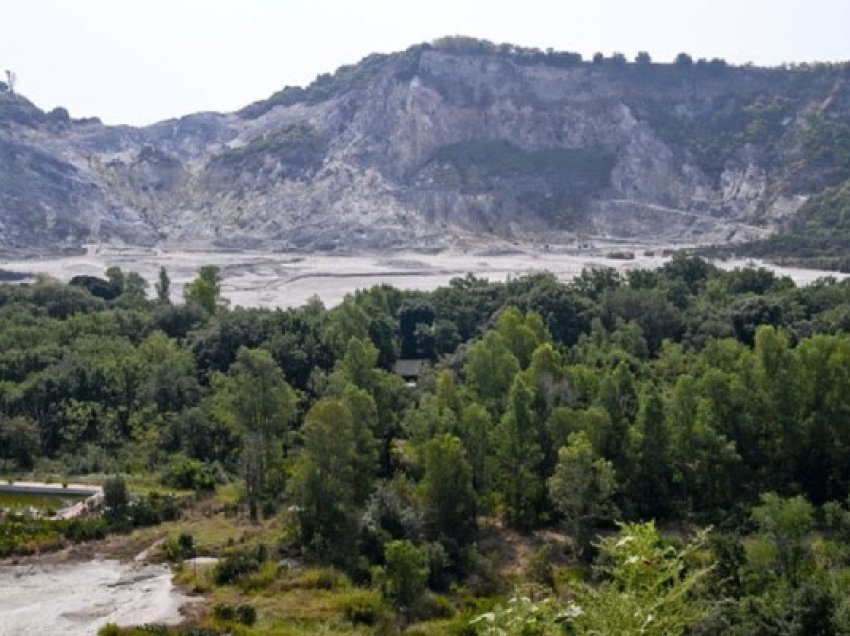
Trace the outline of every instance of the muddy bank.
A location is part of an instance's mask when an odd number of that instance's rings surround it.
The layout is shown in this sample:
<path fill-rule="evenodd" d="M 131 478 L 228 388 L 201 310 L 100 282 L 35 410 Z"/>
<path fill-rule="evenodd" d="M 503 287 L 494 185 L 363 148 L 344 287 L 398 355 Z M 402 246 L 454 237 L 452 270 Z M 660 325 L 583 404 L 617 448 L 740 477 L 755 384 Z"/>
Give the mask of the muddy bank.
<path fill-rule="evenodd" d="M 170 569 L 166 566 L 122 562 L 109 559 L 98 559 L 93 561 L 66 563 L 32 563 L 0 566 L 0 636 L 18 636 L 54 634 L 89 636 L 106 623 L 129 625 L 156 622 L 174 624 L 181 621 L 180 607 L 192 601 L 172 585 Z"/>

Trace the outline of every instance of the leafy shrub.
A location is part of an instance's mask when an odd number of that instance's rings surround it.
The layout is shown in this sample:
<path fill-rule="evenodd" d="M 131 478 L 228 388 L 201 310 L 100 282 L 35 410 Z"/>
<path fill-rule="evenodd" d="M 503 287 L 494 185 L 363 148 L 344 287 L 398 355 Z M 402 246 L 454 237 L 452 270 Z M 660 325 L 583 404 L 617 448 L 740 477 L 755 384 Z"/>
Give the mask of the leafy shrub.
<path fill-rule="evenodd" d="M 136 499 L 124 507 L 120 513 L 116 508 L 107 508 L 106 518 L 108 522 L 108 529 L 113 532 L 128 532 L 134 528 L 156 525 L 164 521 L 171 521 L 180 517 L 180 506 L 175 498 L 171 496 L 162 496 L 157 493 L 151 493 L 146 497 Z"/>
<path fill-rule="evenodd" d="M 232 553 L 217 563 L 214 569 L 214 580 L 217 585 L 229 585 L 238 583 L 242 578 L 249 574 L 257 572 L 262 564 L 267 558 L 267 551 L 264 545 L 261 544 L 254 549 Z"/>
<path fill-rule="evenodd" d="M 192 558 L 196 554 L 193 535 L 189 533 L 184 532 L 175 537 L 171 537 L 163 543 L 161 550 L 163 555 L 168 561 L 177 562 L 187 558 Z"/>
<path fill-rule="evenodd" d="M 29 554 L 39 551 L 61 547 L 63 539 L 75 542 L 82 542 L 103 539 L 111 528 L 104 518 L 91 518 L 79 517 L 68 520 L 34 519 L 11 516 L 0 522 L 0 557 Z"/>
<path fill-rule="evenodd" d="M 552 565 L 552 560 L 554 556 L 554 548 L 551 544 L 547 544 L 534 552 L 530 558 L 526 574 L 527 578 L 532 581 L 553 589 L 555 588 L 554 573 Z"/>
<path fill-rule="evenodd" d="M 238 622 L 244 625 L 250 626 L 256 623 L 257 616 L 256 610 L 253 606 L 246 604 L 242 604 L 235 606 L 228 604 L 216 604 L 213 610 L 213 614 L 217 620 L 228 622 Z"/>
<path fill-rule="evenodd" d="M 107 516 L 112 516 L 117 517 L 123 515 L 127 508 L 129 501 L 129 495 L 127 489 L 125 480 L 121 476 L 117 475 L 107 479 L 104 484 L 103 489 L 103 502 Z"/>
<path fill-rule="evenodd" d="M 465 558 L 468 574 L 465 585 L 471 595 L 478 597 L 492 596 L 498 592 L 500 581 L 498 558 L 495 554 L 486 556 L 481 554 L 474 546 L 468 549 Z"/>
<path fill-rule="evenodd" d="M 242 588 L 246 591 L 253 591 L 267 588 L 277 579 L 279 571 L 277 563 L 270 561 L 262 562 L 257 572 L 242 580 Z"/>
<path fill-rule="evenodd" d="M 347 620 L 355 624 L 376 625 L 387 613 L 387 608 L 378 591 L 356 588 L 347 592 L 339 604 Z"/>
<path fill-rule="evenodd" d="M 385 566 L 374 569 L 374 580 L 387 598 L 391 599 L 400 607 L 409 608 L 425 590 L 429 574 L 429 569 L 426 551 L 405 540 L 398 540 L 387 543 L 385 547 Z"/>
<path fill-rule="evenodd" d="M 215 472 L 209 464 L 193 459 L 177 459 L 171 463 L 162 480 L 163 484 L 176 488 L 203 491 L 213 491 L 215 487 Z"/>
<path fill-rule="evenodd" d="M 129 510 L 128 518 L 132 527 L 144 527 L 158 524 L 162 520 L 156 508 L 152 505 L 150 501 L 145 499 L 141 499 L 133 504 Z"/>
<path fill-rule="evenodd" d="M 145 505 L 149 507 L 154 515 L 160 520 L 152 523 L 157 523 L 161 521 L 172 521 L 178 519 L 181 514 L 181 507 L 179 502 L 174 496 L 168 495 L 164 496 L 154 492 L 149 494 L 144 501 Z"/>
<path fill-rule="evenodd" d="M 586 633 L 666 635 L 686 633 L 689 627 L 703 619 L 709 611 L 706 602 L 692 594 L 709 572 L 711 567 L 694 567 L 690 565 L 705 548 L 706 533 L 697 534 L 693 541 L 678 549 L 664 542 L 652 522 L 643 524 L 622 525 L 619 535 L 606 538 L 599 543 L 602 556 L 600 571 L 607 579 L 599 586 L 579 585 L 572 589 L 573 598 L 565 602 L 551 595 L 534 595 L 518 591 L 506 606 L 479 616 L 473 623 L 480 634 L 527 634 Z"/>
<path fill-rule="evenodd" d="M 236 609 L 236 619 L 242 624 L 250 626 L 256 622 L 257 616 L 256 610 L 253 606 L 246 604 L 241 604 Z"/>
<path fill-rule="evenodd" d="M 224 621 L 234 621 L 236 614 L 234 605 L 226 604 L 215 604 L 213 611 L 214 616 L 217 620 Z"/>
<path fill-rule="evenodd" d="M 455 615 L 455 608 L 450 599 L 443 595 L 426 592 L 417 598 L 412 607 L 412 615 L 419 620 L 427 620 L 441 618 L 448 618 Z"/>
<path fill-rule="evenodd" d="M 65 524 L 63 532 L 64 536 L 68 539 L 75 542 L 82 542 L 103 539 L 106 535 L 108 531 L 108 524 L 103 518 L 90 518 L 78 517 L 68 520 Z"/>

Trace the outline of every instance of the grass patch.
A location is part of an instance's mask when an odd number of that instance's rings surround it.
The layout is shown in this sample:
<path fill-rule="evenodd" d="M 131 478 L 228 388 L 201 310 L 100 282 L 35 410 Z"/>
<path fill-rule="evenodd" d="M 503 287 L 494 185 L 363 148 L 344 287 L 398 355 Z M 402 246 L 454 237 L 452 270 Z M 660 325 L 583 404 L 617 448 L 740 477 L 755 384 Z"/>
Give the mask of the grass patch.
<path fill-rule="evenodd" d="M 278 518 L 266 519 L 257 524 L 250 523 L 246 516 L 229 517 L 222 513 L 226 504 L 217 496 L 211 499 L 196 503 L 186 511 L 181 519 L 161 524 L 158 528 L 141 530 L 137 536 L 149 536 L 152 542 L 157 536 L 165 536 L 175 541 L 181 533 L 190 534 L 193 538 L 195 554 L 202 556 L 221 556 L 228 548 L 241 547 L 252 547 L 262 543 L 269 547 L 277 546 L 285 530 L 285 524 Z"/>
<path fill-rule="evenodd" d="M 313 570 L 296 573 L 284 572 L 273 582 L 268 582 L 263 589 L 248 589 L 238 586 L 226 586 L 214 588 L 210 595 L 211 606 L 223 605 L 236 606 L 247 604 L 256 609 L 256 624 L 250 628 L 240 627 L 233 633 L 248 634 L 370 634 L 374 633 L 364 619 L 373 606 L 368 599 L 370 591 L 353 588 L 344 576 L 338 573 L 331 577 Z M 330 589 L 322 588 L 330 578 L 338 585 L 341 580 L 344 584 Z M 207 622 L 212 627 L 223 626 L 213 615 Z"/>

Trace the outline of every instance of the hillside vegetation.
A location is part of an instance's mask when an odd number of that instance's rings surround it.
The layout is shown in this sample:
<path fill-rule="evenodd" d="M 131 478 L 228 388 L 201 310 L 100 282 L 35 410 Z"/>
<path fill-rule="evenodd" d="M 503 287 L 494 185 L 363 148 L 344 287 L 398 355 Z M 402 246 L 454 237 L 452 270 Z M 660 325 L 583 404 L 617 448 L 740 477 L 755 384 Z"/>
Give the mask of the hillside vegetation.
<path fill-rule="evenodd" d="M 787 229 L 768 239 L 741 246 L 738 251 L 755 257 L 766 258 L 776 262 L 850 273 L 850 180 L 839 186 L 828 189 L 810 199 L 800 210 Z"/>

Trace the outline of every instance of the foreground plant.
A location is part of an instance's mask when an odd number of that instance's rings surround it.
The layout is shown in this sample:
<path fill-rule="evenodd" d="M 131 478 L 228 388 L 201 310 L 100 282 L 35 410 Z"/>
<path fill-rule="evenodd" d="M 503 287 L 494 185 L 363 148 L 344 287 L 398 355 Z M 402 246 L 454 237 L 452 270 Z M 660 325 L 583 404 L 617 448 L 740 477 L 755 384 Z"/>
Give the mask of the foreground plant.
<path fill-rule="evenodd" d="M 699 553 L 705 547 L 707 532 L 700 532 L 681 550 L 663 542 L 653 522 L 641 524 L 625 524 L 617 536 L 604 539 L 599 544 L 604 582 L 597 586 L 582 584 L 572 590 L 573 598 L 569 601 L 561 601 L 548 594 L 535 600 L 532 594 L 520 591 L 503 606 L 476 618 L 472 623 L 479 633 L 488 636 L 553 636 L 565 634 L 671 636 L 681 634 L 705 617 L 708 607 L 696 592 L 700 583 L 712 567 L 699 560 Z"/>

